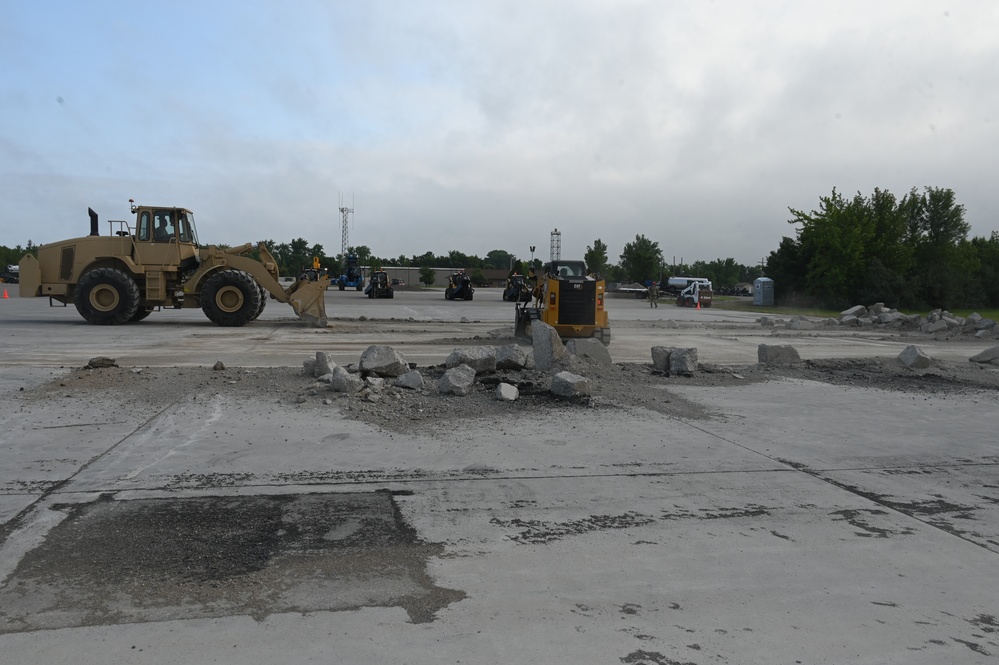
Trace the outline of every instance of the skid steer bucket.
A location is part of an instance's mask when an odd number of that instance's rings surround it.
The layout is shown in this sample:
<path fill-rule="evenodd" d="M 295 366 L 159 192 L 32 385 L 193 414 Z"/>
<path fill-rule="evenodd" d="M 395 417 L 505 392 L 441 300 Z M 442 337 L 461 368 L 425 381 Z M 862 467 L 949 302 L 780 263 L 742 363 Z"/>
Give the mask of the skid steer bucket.
<path fill-rule="evenodd" d="M 329 276 L 324 276 L 315 281 L 299 280 L 286 290 L 290 303 L 298 316 L 302 319 L 310 322 L 320 327 L 326 327 L 328 322 L 325 307 L 325 292 L 330 282 Z"/>

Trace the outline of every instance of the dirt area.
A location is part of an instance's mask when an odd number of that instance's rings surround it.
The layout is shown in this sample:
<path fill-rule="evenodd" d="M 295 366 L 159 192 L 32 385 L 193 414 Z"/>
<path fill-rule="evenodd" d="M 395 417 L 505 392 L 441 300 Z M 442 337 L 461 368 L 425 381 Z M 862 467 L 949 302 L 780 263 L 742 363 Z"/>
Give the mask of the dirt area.
<path fill-rule="evenodd" d="M 393 432 L 432 435 L 452 429 L 454 421 L 473 418 L 500 422 L 518 414 L 551 411 L 555 418 L 564 418 L 575 409 L 628 409 L 639 407 L 670 416 L 689 418 L 710 418 L 709 411 L 683 398 L 685 386 L 738 386 L 781 379 L 806 380 L 878 390 L 930 393 L 966 394 L 999 390 L 999 367 L 934 360 L 928 369 L 913 370 L 890 358 L 845 358 L 807 361 L 789 366 L 725 366 L 703 363 L 693 376 L 670 375 L 654 370 L 650 363 L 591 364 L 573 357 L 564 368 L 592 379 L 592 396 L 565 399 L 549 393 L 551 374 L 528 369 L 480 374 L 472 391 L 466 396 L 440 395 L 435 388 L 446 367 L 440 365 L 418 367 L 425 381 L 424 389 L 414 390 L 387 386 L 375 395 L 336 393 L 298 367 L 257 368 L 253 367 L 106 367 L 74 369 L 60 379 L 21 394 L 23 399 L 33 400 L 100 395 L 101 399 L 113 399 L 125 409 L 159 408 L 178 401 L 221 394 L 229 398 L 272 401 L 304 409 L 339 409 L 344 417 L 359 420 Z M 433 338 L 429 343 L 447 348 L 471 344 L 508 345 L 516 340 L 494 330 L 484 335 Z M 521 394 L 517 402 L 497 402 L 494 389 L 501 381 L 517 386 Z M 432 324 L 425 324 L 425 333 L 442 332 Z M 793 345 L 792 337 L 774 342 Z M 357 332 L 362 332 L 364 322 L 358 322 Z M 873 339 L 882 333 L 871 331 Z"/>

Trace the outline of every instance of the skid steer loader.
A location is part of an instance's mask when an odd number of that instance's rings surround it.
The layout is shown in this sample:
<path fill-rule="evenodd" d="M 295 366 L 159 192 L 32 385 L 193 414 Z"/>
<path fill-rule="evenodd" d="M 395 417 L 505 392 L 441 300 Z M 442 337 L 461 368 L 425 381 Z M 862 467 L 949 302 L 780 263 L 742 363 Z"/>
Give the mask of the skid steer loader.
<path fill-rule="evenodd" d="M 158 308 L 201 308 L 209 320 L 221 326 L 241 326 L 260 317 L 268 297 L 290 304 L 300 318 L 324 328 L 327 324 L 324 296 L 330 277 L 322 275 L 315 280 L 300 279 L 286 288 L 281 286 L 276 261 L 262 242 L 257 248 L 259 259 L 248 256 L 253 248 L 249 243 L 234 248 L 198 247 L 193 213 L 185 208 L 137 205 L 130 200 L 134 221 L 109 221 L 110 235 L 100 236 L 97 213 L 90 209 L 91 235 L 38 246 L 38 256 L 26 255 L 20 261 L 21 297 L 45 297 L 63 304 L 73 303 L 85 321 L 101 326 L 140 322 Z"/>
<path fill-rule="evenodd" d="M 532 322 L 541 321 L 554 327 L 561 338 L 598 338 L 605 346 L 610 344 L 611 334 L 608 315 L 605 308 L 605 282 L 601 277 L 588 273 L 584 261 L 565 261 L 559 260 L 545 264 L 534 288 L 534 304 L 517 302 L 515 317 L 515 336 L 530 339 Z"/>

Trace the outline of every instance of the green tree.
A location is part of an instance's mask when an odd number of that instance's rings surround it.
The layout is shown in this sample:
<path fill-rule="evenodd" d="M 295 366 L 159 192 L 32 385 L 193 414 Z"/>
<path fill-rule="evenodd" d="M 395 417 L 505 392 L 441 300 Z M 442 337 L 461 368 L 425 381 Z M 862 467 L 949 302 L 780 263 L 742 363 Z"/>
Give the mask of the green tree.
<path fill-rule="evenodd" d="M 428 265 L 420 266 L 419 276 L 420 281 L 428 287 L 433 285 L 436 280 L 436 270 L 432 267 Z"/>
<path fill-rule="evenodd" d="M 494 249 L 487 253 L 482 265 L 486 268 L 509 270 L 512 261 L 514 257 L 507 251 L 498 249 Z"/>
<path fill-rule="evenodd" d="M 647 279 L 658 276 L 663 262 L 662 252 L 657 242 L 652 241 L 639 233 L 634 241 L 626 244 L 620 257 L 621 261 L 620 265 L 628 280 L 636 282 L 643 282 Z"/>
<path fill-rule="evenodd" d="M 607 249 L 607 245 L 598 238 L 594 242 L 592 246 L 587 246 L 587 250 L 583 257 L 587 267 L 590 271 L 601 275 L 606 271 L 608 258 Z"/>

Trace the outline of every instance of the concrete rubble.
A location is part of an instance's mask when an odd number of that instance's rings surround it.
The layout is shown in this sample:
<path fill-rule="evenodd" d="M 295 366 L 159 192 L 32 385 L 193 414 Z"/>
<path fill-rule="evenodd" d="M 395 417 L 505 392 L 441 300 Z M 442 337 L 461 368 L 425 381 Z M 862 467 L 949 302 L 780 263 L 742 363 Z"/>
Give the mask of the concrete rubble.
<path fill-rule="evenodd" d="M 472 368 L 478 374 L 485 372 L 491 372 L 497 370 L 497 355 L 495 347 L 483 345 L 484 346 L 475 346 L 455 348 L 445 361 L 445 367 L 452 368 L 461 365 L 466 365 Z"/>
<path fill-rule="evenodd" d="M 764 365 L 783 365 L 800 363 L 801 359 L 797 349 L 790 345 L 776 345 L 760 344 L 758 347 L 758 363 Z"/>
<path fill-rule="evenodd" d="M 582 338 L 580 339 L 571 339 L 566 342 L 565 347 L 567 352 L 579 358 L 598 364 L 608 365 L 612 364 L 611 356 L 606 346 L 598 340 L 593 338 Z"/>
<path fill-rule="evenodd" d="M 999 346 L 993 346 L 973 356 L 969 359 L 972 362 L 995 365 L 999 365 Z"/>
<path fill-rule="evenodd" d="M 519 389 L 515 386 L 508 383 L 502 382 L 497 385 L 495 396 L 498 401 L 505 401 L 509 402 L 516 401 L 519 397 Z"/>
<path fill-rule="evenodd" d="M 409 371 L 411 367 L 401 353 L 389 346 L 381 345 L 371 345 L 361 354 L 359 366 L 362 373 L 371 373 L 385 377 L 397 377 Z"/>
<path fill-rule="evenodd" d="M 566 371 L 562 371 L 555 374 L 552 378 L 550 389 L 551 393 L 564 397 L 573 397 L 591 394 L 591 385 L 590 380 L 582 376 Z"/>
<path fill-rule="evenodd" d="M 826 326 L 884 327 L 907 332 L 918 332 L 935 335 L 942 333 L 973 335 L 978 338 L 999 338 L 999 328 L 994 320 L 985 318 L 976 312 L 966 317 L 961 317 L 942 309 L 936 309 L 923 316 L 918 314 L 908 315 L 879 303 L 868 307 L 857 305 L 841 312 L 838 318 L 830 318 L 823 321 Z"/>
<path fill-rule="evenodd" d="M 914 345 L 909 345 L 898 355 L 897 359 L 905 366 L 915 369 L 925 369 L 931 365 L 931 359 L 918 347 Z"/>
<path fill-rule="evenodd" d="M 314 376 L 321 376 L 331 374 L 337 365 L 332 359 L 331 355 L 322 351 L 317 351 L 315 355 L 315 359 Z"/>
<path fill-rule="evenodd" d="M 417 370 L 412 370 L 397 377 L 395 381 L 395 386 L 412 390 L 421 390 L 424 386 L 424 380 L 422 374 Z"/>
<path fill-rule="evenodd" d="M 651 350 L 653 365 L 655 370 L 671 374 L 690 376 L 698 370 L 698 357 L 696 348 L 683 348 L 659 346 L 653 346 Z"/>
<path fill-rule="evenodd" d="M 563 359 L 567 352 L 556 330 L 551 326 L 540 321 L 534 321 L 531 325 L 535 368 L 541 371 L 547 371 L 555 367 L 558 362 Z"/>
<path fill-rule="evenodd" d="M 500 347 L 496 350 L 496 368 L 503 370 L 521 370 L 528 366 L 528 355 L 521 346 L 515 344 L 511 344 Z"/>
<path fill-rule="evenodd" d="M 437 389 L 440 394 L 450 394 L 462 396 L 467 394 L 471 389 L 475 381 L 476 371 L 467 365 L 458 365 L 447 370 L 438 381 Z"/>
<path fill-rule="evenodd" d="M 330 385 L 330 389 L 336 392 L 351 394 L 355 393 L 361 390 L 364 385 L 364 381 L 356 374 L 351 373 L 343 367 L 339 366 L 333 370 Z"/>

